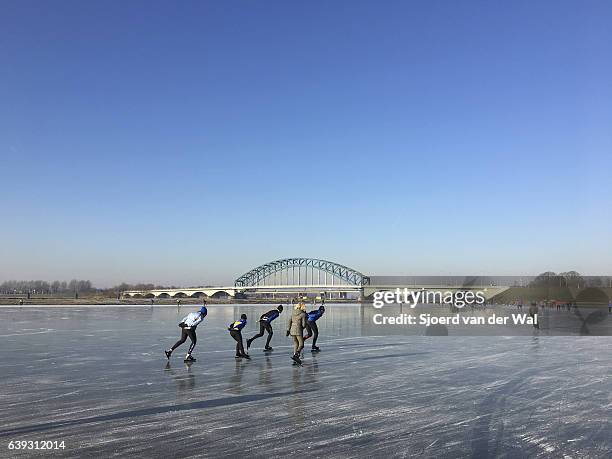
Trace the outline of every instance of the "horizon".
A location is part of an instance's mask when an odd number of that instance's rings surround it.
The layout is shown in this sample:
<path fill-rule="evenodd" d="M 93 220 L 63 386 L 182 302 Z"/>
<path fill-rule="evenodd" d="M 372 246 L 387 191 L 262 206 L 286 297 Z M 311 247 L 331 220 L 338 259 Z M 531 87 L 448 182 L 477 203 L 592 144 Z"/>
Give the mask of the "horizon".
<path fill-rule="evenodd" d="M 578 276 L 582 279 L 588 280 L 599 279 L 609 283 L 612 279 L 612 276 L 606 275 L 584 274 L 573 270 L 563 271 L 555 271 L 547 270 L 537 274 L 511 275 L 497 275 L 493 274 L 481 275 L 460 274 L 434 275 L 417 275 L 405 276 L 383 275 L 363 273 L 365 275 L 380 282 L 386 283 L 386 280 L 404 278 L 439 278 L 443 280 L 457 277 L 458 278 L 488 278 L 506 282 L 513 278 L 521 284 L 535 280 L 538 278 L 546 275 L 570 279 L 574 276 Z M 197 288 L 202 287 L 207 288 L 234 285 L 235 279 L 226 283 L 216 284 L 208 283 L 204 281 L 198 284 L 186 285 L 188 284 L 178 284 L 147 282 L 137 282 L 123 281 L 116 284 L 108 285 L 98 285 L 92 282 L 88 279 L 73 278 L 67 279 L 0 279 L 0 287 L 8 283 L 37 283 L 58 284 L 69 284 L 75 282 L 88 282 L 92 290 L 108 290 L 123 286 L 131 287 L 129 289 L 138 288 L 141 286 L 151 286 L 155 289 L 164 288 Z M 67 290 L 75 290 L 68 286 Z M 66 290 L 66 285 L 62 287 Z"/>
<path fill-rule="evenodd" d="M 121 282 L 178 285 L 223 285 L 255 266 L 294 253 L 335 261 L 375 275 L 538 274 L 554 267 L 586 273 L 612 274 L 612 181 L 608 178 L 612 165 L 612 30 L 609 25 L 612 3 L 518 2 L 508 5 L 473 3 L 337 2 L 330 4 L 298 4 L 273 1 L 255 6 L 246 2 L 168 4 L 163 2 L 87 3 L 69 1 L 58 3 L 8 2 L 0 19 L 0 42 L 5 70 L 0 87 L 0 144 L 5 172 L 0 187 L 3 198 L 3 248 L 0 279 L 90 279 L 94 285 L 115 285 Z"/>

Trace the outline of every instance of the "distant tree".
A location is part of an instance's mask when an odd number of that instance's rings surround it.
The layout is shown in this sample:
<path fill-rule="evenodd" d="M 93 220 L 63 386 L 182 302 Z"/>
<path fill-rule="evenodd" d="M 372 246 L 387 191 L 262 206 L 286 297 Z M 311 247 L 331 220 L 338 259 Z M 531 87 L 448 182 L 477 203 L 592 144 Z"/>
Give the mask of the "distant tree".
<path fill-rule="evenodd" d="M 576 288 L 581 286 L 583 287 L 585 286 L 585 282 L 582 276 L 578 272 L 574 271 L 569 271 L 564 273 L 560 273 L 559 276 L 563 277 L 565 281 L 565 285 L 568 287 L 574 287 Z"/>
<path fill-rule="evenodd" d="M 553 287 L 563 285 L 564 279 L 555 273 L 555 272 L 549 271 L 540 274 L 534 279 L 530 282 L 529 287 Z"/>
<path fill-rule="evenodd" d="M 545 272 L 537 276 L 529 285 L 532 287 L 578 287 L 585 286 L 585 281 L 581 274 L 575 271 L 570 271 L 557 274 L 555 272 L 549 271 L 550 272 Z"/>

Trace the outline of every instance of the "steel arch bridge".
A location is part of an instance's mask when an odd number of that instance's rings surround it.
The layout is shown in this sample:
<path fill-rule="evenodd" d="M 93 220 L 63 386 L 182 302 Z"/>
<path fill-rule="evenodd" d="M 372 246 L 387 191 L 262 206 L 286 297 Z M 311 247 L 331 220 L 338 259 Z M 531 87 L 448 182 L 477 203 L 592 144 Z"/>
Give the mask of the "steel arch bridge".
<path fill-rule="evenodd" d="M 333 286 L 336 279 L 342 284 L 358 287 L 370 284 L 370 278 L 360 272 L 346 266 L 326 260 L 309 258 L 286 258 L 263 264 L 249 271 L 236 279 L 234 285 L 238 288 L 253 287 L 270 284 L 275 285 L 328 285 L 328 274 Z M 315 281 L 315 271 L 318 273 Z M 322 272 L 324 277 L 322 282 L 321 277 Z M 283 273 L 285 278 L 283 283 Z"/>

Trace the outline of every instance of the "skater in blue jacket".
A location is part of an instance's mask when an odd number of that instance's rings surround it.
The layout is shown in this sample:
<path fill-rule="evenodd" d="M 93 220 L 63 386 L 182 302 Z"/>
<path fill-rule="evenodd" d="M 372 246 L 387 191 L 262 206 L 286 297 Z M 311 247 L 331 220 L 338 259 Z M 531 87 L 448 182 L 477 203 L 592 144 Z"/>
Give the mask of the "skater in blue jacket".
<path fill-rule="evenodd" d="M 245 358 L 250 360 L 250 356 L 245 353 L 243 345 L 241 330 L 246 326 L 247 322 L 247 314 L 242 314 L 240 320 L 234 322 L 227 327 L 233 339 L 237 342 L 236 347 L 236 358 Z"/>
<path fill-rule="evenodd" d="M 317 309 L 309 312 L 307 314 L 306 328 L 307 334 L 303 339 L 306 340 L 313 336 L 312 351 L 316 352 L 320 350 L 316 343 L 318 336 L 318 327 L 316 321 L 324 314 L 325 310 L 324 304 Z"/>

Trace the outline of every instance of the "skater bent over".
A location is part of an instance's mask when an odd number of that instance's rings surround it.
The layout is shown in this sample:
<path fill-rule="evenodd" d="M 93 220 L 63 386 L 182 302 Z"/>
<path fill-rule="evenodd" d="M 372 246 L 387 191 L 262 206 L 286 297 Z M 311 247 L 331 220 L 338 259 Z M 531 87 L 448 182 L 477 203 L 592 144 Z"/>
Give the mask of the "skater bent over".
<path fill-rule="evenodd" d="M 271 310 L 262 315 L 259 320 L 260 328 L 260 332 L 247 340 L 247 349 L 249 349 L 253 341 L 258 338 L 262 337 L 265 330 L 268 334 L 264 350 L 267 351 L 271 351 L 272 349 L 269 344 L 272 338 L 273 334 L 271 323 L 274 319 L 278 318 L 280 314 L 283 310 L 283 306 L 279 305 L 276 309 Z"/>
<path fill-rule="evenodd" d="M 192 353 L 195 347 L 197 341 L 196 332 L 196 328 L 203 320 L 207 314 L 207 308 L 204 306 L 197 312 L 190 313 L 186 317 L 185 316 L 179 324 L 182 330 L 180 339 L 169 349 L 165 351 L 166 356 L 169 360 L 172 352 L 186 341 L 187 337 L 189 337 L 191 342 L 188 352 L 184 360 L 186 362 L 194 362 L 196 359 L 192 357 Z"/>
<path fill-rule="evenodd" d="M 304 342 L 311 337 L 313 337 L 312 347 L 312 351 L 318 351 L 320 350 L 316 343 L 318 336 L 318 327 L 316 321 L 324 314 L 325 310 L 324 304 L 317 309 L 307 313 L 307 322 L 306 324 L 307 336 L 304 337 Z"/>
<path fill-rule="evenodd" d="M 291 359 L 297 364 L 301 365 L 300 354 L 304 346 L 303 331 L 306 326 L 306 320 L 305 305 L 302 303 L 297 303 L 288 322 L 287 331 L 287 336 L 292 336 L 294 343 L 294 353 Z"/>
<path fill-rule="evenodd" d="M 236 347 L 236 358 L 241 358 L 243 357 L 250 360 L 250 355 L 246 354 L 244 350 L 241 331 L 247 323 L 247 315 L 242 313 L 240 320 L 236 321 L 229 325 L 228 329 L 233 339 L 237 342 Z"/>

